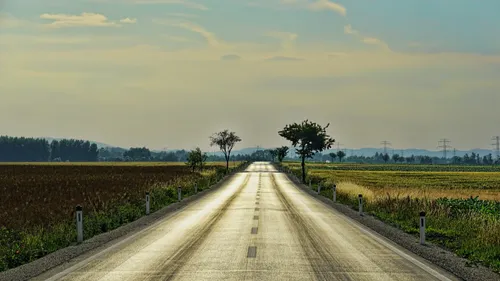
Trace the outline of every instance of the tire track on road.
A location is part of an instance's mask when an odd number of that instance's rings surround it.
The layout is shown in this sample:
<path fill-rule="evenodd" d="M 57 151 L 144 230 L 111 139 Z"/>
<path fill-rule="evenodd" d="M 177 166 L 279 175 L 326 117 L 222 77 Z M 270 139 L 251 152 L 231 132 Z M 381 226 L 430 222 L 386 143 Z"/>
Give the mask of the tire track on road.
<path fill-rule="evenodd" d="M 333 265 L 338 263 L 334 256 L 327 251 L 322 245 L 326 243 L 319 234 L 315 230 L 315 226 L 307 222 L 300 214 L 296 207 L 287 200 L 279 187 L 273 174 L 271 174 L 271 182 L 278 197 L 285 209 L 285 214 L 288 219 L 287 221 L 295 231 L 296 233 L 302 248 L 313 270 L 317 280 L 331 280 L 331 272 L 334 272 L 338 270 Z M 353 280 L 346 275 L 345 275 L 343 280 Z M 315 263 L 316 259 L 322 262 L 322 264 Z"/>
<path fill-rule="evenodd" d="M 188 240 L 179 247 L 169 260 L 157 267 L 157 271 L 162 273 L 160 275 L 154 274 L 145 278 L 145 280 L 159 280 L 166 281 L 175 279 L 177 272 L 182 269 L 189 259 L 203 243 L 213 229 L 214 225 L 221 219 L 233 202 L 235 198 L 239 196 L 241 192 L 248 183 L 248 182 L 252 174 L 247 174 L 245 179 L 238 189 L 224 204 L 217 213 L 199 228 L 196 229 Z"/>

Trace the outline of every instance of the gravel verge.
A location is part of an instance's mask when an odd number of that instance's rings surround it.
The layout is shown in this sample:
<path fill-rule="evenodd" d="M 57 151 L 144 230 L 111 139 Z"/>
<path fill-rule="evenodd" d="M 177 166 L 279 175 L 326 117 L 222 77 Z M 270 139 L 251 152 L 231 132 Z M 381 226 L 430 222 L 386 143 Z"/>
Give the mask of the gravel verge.
<path fill-rule="evenodd" d="M 179 202 L 173 203 L 149 215 L 146 215 L 132 222 L 117 228 L 111 231 L 97 235 L 84 241 L 80 244 L 75 244 L 52 253 L 34 261 L 0 273 L 0 281 L 22 281 L 31 279 L 70 260 L 100 247 L 107 246 L 108 243 L 111 244 L 117 239 L 141 230 L 161 220 L 174 211 L 179 209 L 200 198 L 215 191 L 219 188 L 235 174 L 244 170 L 248 164 L 229 174 L 217 183 L 202 191 L 196 194 L 186 198 Z"/>
<path fill-rule="evenodd" d="M 360 216 L 357 210 L 355 210 L 346 205 L 335 203 L 330 199 L 318 194 L 306 185 L 302 184 L 298 178 L 294 174 L 285 173 L 290 180 L 307 193 L 330 206 L 348 217 L 358 222 L 402 247 L 444 269 L 463 280 L 472 281 L 491 281 L 500 280 L 500 275 L 488 268 L 480 265 L 471 265 L 471 262 L 466 259 L 462 258 L 451 252 L 427 241 L 425 245 L 420 245 L 418 239 L 411 235 L 372 216 L 365 213 L 364 216 Z M 282 169 L 276 166 L 278 170 Z"/>

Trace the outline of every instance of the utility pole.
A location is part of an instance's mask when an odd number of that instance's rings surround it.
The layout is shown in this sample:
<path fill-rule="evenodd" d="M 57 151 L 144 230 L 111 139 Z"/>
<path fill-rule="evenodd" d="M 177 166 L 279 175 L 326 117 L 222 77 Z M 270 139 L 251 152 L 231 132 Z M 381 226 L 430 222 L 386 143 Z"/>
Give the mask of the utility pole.
<path fill-rule="evenodd" d="M 498 161 L 499 159 L 500 161 L 500 136 L 495 136 L 491 139 L 495 142 L 491 145 L 493 145 L 495 154 Z"/>
<path fill-rule="evenodd" d="M 391 145 L 392 144 L 388 141 L 385 140 L 380 143 L 383 145 L 384 145 L 384 155 L 387 154 L 387 147 Z"/>
<path fill-rule="evenodd" d="M 449 146 L 450 141 L 448 139 L 444 138 L 437 143 L 439 143 L 438 148 L 443 148 L 443 155 L 444 159 L 447 159 L 447 156 L 448 148 L 451 148 L 450 144 Z"/>
<path fill-rule="evenodd" d="M 338 143 L 337 144 L 337 152 L 341 151 L 340 150 L 340 146 L 344 144 Z"/>
<path fill-rule="evenodd" d="M 456 155 L 456 151 L 457 151 L 455 147 L 453 150 L 453 156 L 455 159 Z"/>

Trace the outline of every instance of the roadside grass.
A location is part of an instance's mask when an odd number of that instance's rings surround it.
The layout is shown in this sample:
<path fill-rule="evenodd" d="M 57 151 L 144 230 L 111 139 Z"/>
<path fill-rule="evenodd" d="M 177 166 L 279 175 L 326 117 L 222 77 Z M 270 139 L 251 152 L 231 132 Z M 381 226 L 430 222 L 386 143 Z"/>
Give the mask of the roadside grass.
<path fill-rule="evenodd" d="M 322 183 L 321 195 L 332 199 L 332 185 L 337 184 L 337 201 L 357 211 L 358 205 L 358 194 L 362 194 L 364 204 L 363 208 L 365 212 L 416 237 L 419 235 L 419 212 L 425 211 L 427 220 L 426 233 L 427 240 L 470 260 L 471 265 L 480 264 L 489 267 L 496 272 L 500 272 L 500 196 L 499 191 L 500 173 L 490 173 L 470 178 L 471 172 L 448 172 L 444 175 L 438 171 L 440 183 L 433 188 L 433 178 L 437 173 L 430 171 L 413 172 L 409 175 L 410 181 L 403 177 L 395 175 L 394 171 L 383 172 L 366 170 L 360 171 L 341 170 L 343 171 L 317 169 L 309 167 L 307 181 L 311 178 L 313 191 L 317 189 L 317 184 Z M 299 177 L 301 172 L 299 165 L 283 164 L 291 169 L 292 173 Z M 492 184 L 490 189 L 480 189 L 476 186 L 483 186 L 485 177 Z M 468 181 L 462 184 L 457 184 L 459 178 L 469 177 Z M 473 187 L 466 187 L 475 180 Z"/>
<path fill-rule="evenodd" d="M 31 262 L 48 254 L 76 243 L 76 230 L 74 216 L 55 222 L 49 222 L 19 229 L 8 228 L 2 223 L 0 229 L 0 272 Z M 145 215 L 144 198 L 129 198 L 124 202 L 105 202 L 98 199 L 93 201 L 90 207 L 84 209 L 84 238 L 88 239 L 96 235 L 110 231 L 135 220 Z M 183 176 L 175 178 L 168 182 L 155 184 L 150 188 L 151 204 L 150 209 L 152 213 L 172 203 L 177 202 L 177 187 L 182 187 L 183 199 L 194 194 L 194 184 L 198 183 L 198 192 L 202 191 L 221 180 L 225 175 L 225 168 L 218 164 L 216 166 L 206 170 L 196 176 Z M 245 162 L 240 162 L 238 167 L 231 168 L 230 172 L 245 166 Z"/>

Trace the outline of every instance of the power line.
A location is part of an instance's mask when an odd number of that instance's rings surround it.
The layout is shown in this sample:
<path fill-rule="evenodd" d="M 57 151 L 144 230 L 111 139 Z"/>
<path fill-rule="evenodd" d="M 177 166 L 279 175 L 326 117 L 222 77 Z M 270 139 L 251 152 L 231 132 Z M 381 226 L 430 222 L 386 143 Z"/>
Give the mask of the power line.
<path fill-rule="evenodd" d="M 500 159 L 500 136 L 495 136 L 491 139 L 495 142 L 491 145 L 493 145 L 495 154 L 496 154 L 496 158 L 499 159 Z"/>
<path fill-rule="evenodd" d="M 445 139 L 441 139 L 438 143 L 438 148 L 443 148 L 443 155 L 444 159 L 447 159 L 447 156 L 448 148 L 452 148 L 451 147 L 450 145 L 447 145 L 451 142 L 448 139 L 444 138 Z"/>
<path fill-rule="evenodd" d="M 388 141 L 385 140 L 380 143 L 384 145 L 384 154 L 387 154 L 387 147 L 393 145 Z"/>

